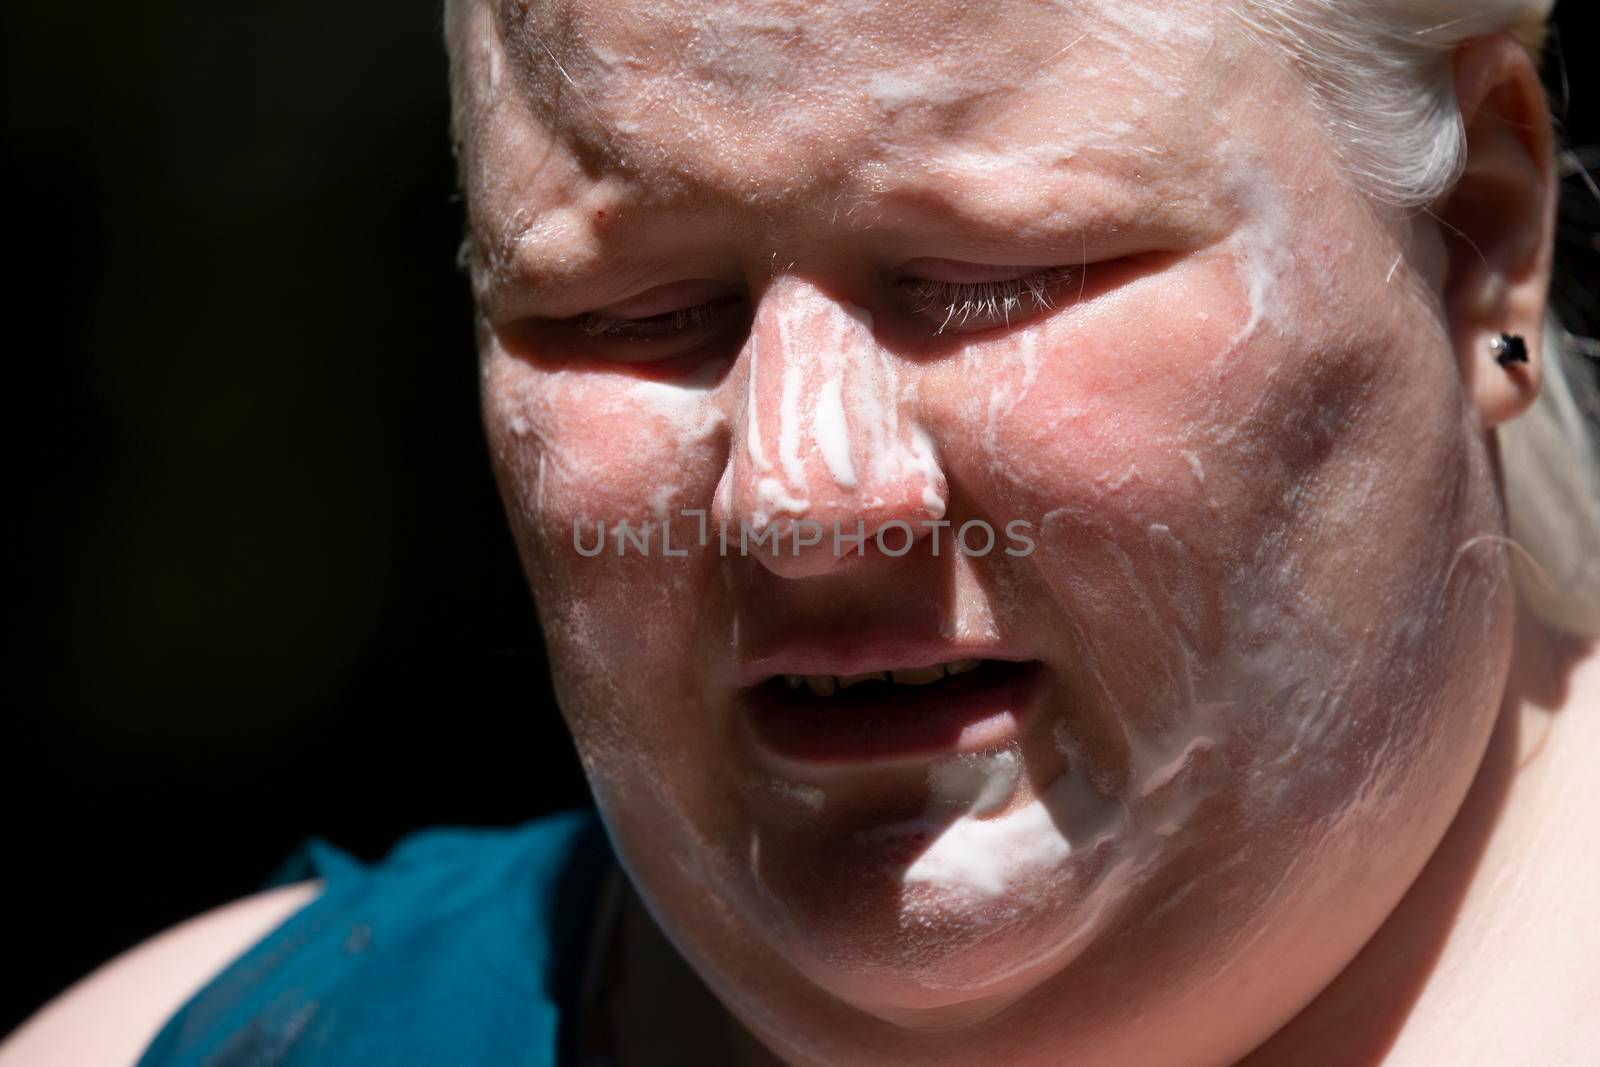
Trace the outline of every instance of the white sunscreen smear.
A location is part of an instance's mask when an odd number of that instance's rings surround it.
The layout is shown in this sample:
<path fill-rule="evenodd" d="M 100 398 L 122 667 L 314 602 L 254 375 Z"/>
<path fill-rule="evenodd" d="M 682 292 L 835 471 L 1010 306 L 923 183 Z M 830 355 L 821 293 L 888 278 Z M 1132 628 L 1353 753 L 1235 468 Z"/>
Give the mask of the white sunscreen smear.
<path fill-rule="evenodd" d="M 785 475 L 792 486 L 804 493 L 807 484 L 799 452 L 799 407 L 802 383 L 801 367 L 793 362 L 784 368 L 780 408 L 779 454 Z"/>
<path fill-rule="evenodd" d="M 997 896 L 1028 874 L 1051 869 L 1113 828 L 1124 812 L 1121 804 L 1097 793 L 1082 774 L 1066 773 L 1047 786 L 1043 794 L 1010 813 L 988 818 L 980 816 L 1003 807 L 1012 794 L 1020 769 L 1013 752 L 1003 752 L 988 758 L 986 765 L 954 765 L 929 774 L 936 804 L 943 792 L 963 792 L 970 797 L 965 810 L 944 829 L 901 876 L 902 885 L 929 885 L 982 896 Z"/>
<path fill-rule="evenodd" d="M 764 473 L 771 469 L 763 447 L 757 410 L 758 340 L 753 334 L 749 341 L 749 360 L 747 378 L 747 397 L 746 401 L 748 416 L 746 427 L 748 454 L 756 470 Z"/>
<path fill-rule="evenodd" d="M 1011 882 L 1028 871 L 1050 867 L 1066 859 L 1072 852 L 1071 844 L 1054 825 L 1044 803 L 1036 801 L 1009 815 L 986 820 L 965 816 L 956 820 L 904 873 L 903 884 L 929 883 L 946 887 L 965 889 L 989 896 L 1001 894 Z"/>
<path fill-rule="evenodd" d="M 819 449 L 834 481 L 840 488 L 856 488 L 857 481 L 850 455 L 850 445 L 842 394 L 842 380 L 838 377 L 831 377 L 823 383 L 818 399 L 813 424 Z"/>

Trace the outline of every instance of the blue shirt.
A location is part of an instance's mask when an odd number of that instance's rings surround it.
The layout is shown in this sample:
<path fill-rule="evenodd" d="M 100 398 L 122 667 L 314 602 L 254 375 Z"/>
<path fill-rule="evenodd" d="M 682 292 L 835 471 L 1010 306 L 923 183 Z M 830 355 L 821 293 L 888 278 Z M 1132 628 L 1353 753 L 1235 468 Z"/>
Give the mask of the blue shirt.
<path fill-rule="evenodd" d="M 561 813 L 508 829 L 431 829 L 407 836 L 380 863 L 365 865 L 319 838 L 308 840 L 268 884 L 324 878 L 325 890 L 205 985 L 164 1025 L 137 1067 L 398 1067 L 484 1064 L 502 1067 L 554 1067 L 577 1059 L 576 1009 L 602 885 L 614 861 L 603 827 L 592 810 Z"/>

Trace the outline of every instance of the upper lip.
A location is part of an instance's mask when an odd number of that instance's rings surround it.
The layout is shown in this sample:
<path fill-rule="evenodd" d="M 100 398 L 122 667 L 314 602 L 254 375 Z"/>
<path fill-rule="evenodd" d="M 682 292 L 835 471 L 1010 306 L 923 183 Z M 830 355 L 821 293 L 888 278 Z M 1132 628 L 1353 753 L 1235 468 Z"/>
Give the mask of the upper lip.
<path fill-rule="evenodd" d="M 782 675 L 833 675 L 844 676 L 923 667 L 965 659 L 1023 661 L 1030 658 L 1000 643 L 988 640 L 948 639 L 931 640 L 889 636 L 875 637 L 858 635 L 801 642 L 791 642 L 769 652 L 740 660 L 735 677 L 740 687 L 751 687 Z"/>

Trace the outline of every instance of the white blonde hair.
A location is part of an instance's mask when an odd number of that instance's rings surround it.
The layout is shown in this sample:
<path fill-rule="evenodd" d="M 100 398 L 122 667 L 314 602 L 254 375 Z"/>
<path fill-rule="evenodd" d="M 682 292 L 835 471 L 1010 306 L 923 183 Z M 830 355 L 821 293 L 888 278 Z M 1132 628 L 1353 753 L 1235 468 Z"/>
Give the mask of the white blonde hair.
<path fill-rule="evenodd" d="M 1379 202 L 1407 209 L 1424 209 L 1453 188 L 1465 166 L 1466 136 L 1454 91 L 1453 51 L 1467 39 L 1503 31 L 1512 35 L 1538 60 L 1554 0 L 1239 0 L 1238 9 L 1246 25 L 1260 36 L 1288 48 L 1300 66 L 1352 182 Z M 1506 482 L 1507 519 L 1512 539 L 1521 547 L 1514 565 L 1521 597 L 1548 623 L 1585 636 L 1600 637 L 1600 429 L 1595 420 L 1597 392 L 1580 346 L 1551 312 L 1542 331 L 1543 386 L 1532 410 L 1497 431 Z"/>

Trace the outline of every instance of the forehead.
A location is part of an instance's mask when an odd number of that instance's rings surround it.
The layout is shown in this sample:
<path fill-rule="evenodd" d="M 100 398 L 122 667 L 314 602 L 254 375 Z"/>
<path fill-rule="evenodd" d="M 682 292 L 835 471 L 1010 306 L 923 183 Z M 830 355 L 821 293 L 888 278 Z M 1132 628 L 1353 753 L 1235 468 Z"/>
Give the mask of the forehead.
<path fill-rule="evenodd" d="M 788 203 L 951 187 L 1012 189 L 1029 173 L 1070 171 L 1087 178 L 1123 171 L 1154 187 L 1175 174 L 1193 183 L 1193 167 L 1231 132 L 1220 119 L 1218 101 L 1236 81 L 1243 42 L 1215 0 L 998 0 L 992 3 L 886 0 L 600 3 L 497 0 L 458 0 L 451 27 L 457 121 L 475 230 L 501 235 L 584 197 L 584 190 L 602 184 L 627 188 L 634 199 L 721 201 L 762 210 Z"/>

